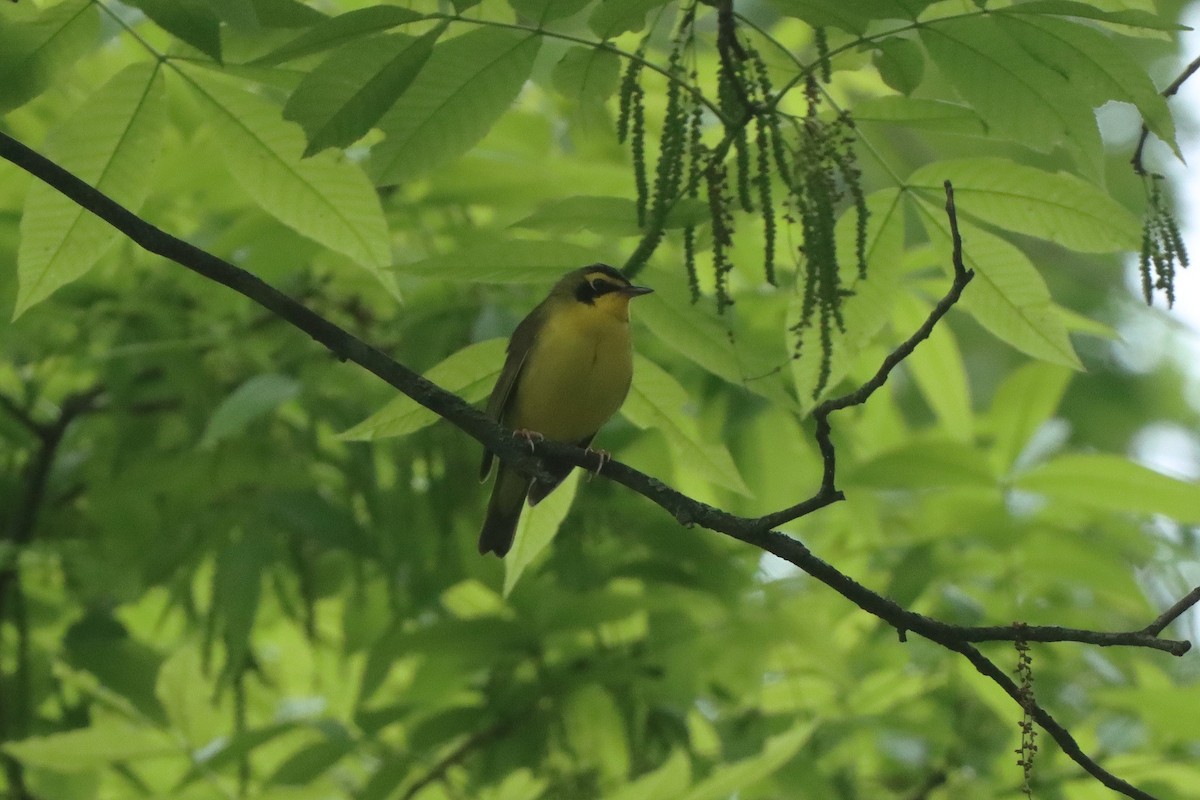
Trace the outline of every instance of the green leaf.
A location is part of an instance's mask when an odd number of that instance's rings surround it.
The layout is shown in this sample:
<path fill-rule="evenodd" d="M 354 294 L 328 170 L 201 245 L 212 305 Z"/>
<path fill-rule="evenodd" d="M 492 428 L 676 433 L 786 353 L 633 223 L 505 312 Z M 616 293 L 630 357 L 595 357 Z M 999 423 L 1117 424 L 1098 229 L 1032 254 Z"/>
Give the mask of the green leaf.
<path fill-rule="evenodd" d="M 346 147 L 364 136 L 408 88 L 428 59 L 437 39 L 445 29 L 444 23 L 416 39 L 400 35 L 387 35 L 358 40 L 336 51 L 301 82 L 284 107 L 283 117 L 298 123 L 306 130 L 308 144 L 303 156 L 307 157 L 329 147 Z"/>
<path fill-rule="evenodd" d="M 538 25 L 572 16 L 588 5 L 589 0 L 508 0 L 509 4 L 520 17 L 532 21 Z"/>
<path fill-rule="evenodd" d="M 998 474 L 1004 474 L 1011 469 L 1035 432 L 1055 413 L 1072 376 L 1072 372 L 1061 367 L 1045 363 L 1033 362 L 1021 366 L 1006 378 L 994 395 L 989 420 L 992 436 L 994 461 Z"/>
<path fill-rule="evenodd" d="M 939 325 L 926 340 L 921 342 L 904 364 L 911 373 L 922 395 L 941 423 L 941 430 L 956 441 L 969 442 L 973 435 L 973 419 L 970 394 L 965 364 L 952 330 L 948 326 Z M 897 293 L 892 300 L 892 321 L 898 338 L 909 336 L 924 323 L 932 309 L 932 304 L 907 293 Z"/>
<path fill-rule="evenodd" d="M 164 30 L 220 63 L 222 59 L 219 19 L 210 6 L 201 0 L 129 0 L 128 4 L 140 9 L 147 17 Z"/>
<path fill-rule="evenodd" d="M 702 226 L 708 224 L 711 218 L 708 203 L 698 198 L 685 198 L 678 198 L 670 208 L 662 225 L 665 230 L 679 229 L 691 226 Z"/>
<path fill-rule="evenodd" d="M 1107 454 L 1069 454 L 1060 456 L 1025 473 L 1014 482 L 1015 487 L 1044 495 L 1057 502 L 1067 502 L 1094 509 L 1141 514 L 1163 514 L 1181 523 L 1190 524 L 1200 522 L 1200 484 L 1174 479 L 1118 456 Z"/>
<path fill-rule="evenodd" d="M 596 47 L 573 46 L 567 50 L 552 71 L 552 85 L 564 97 L 577 103 L 604 103 L 616 92 L 620 79 L 620 59 L 614 52 Z"/>
<path fill-rule="evenodd" d="M 1179 156 L 1173 120 L 1166 101 L 1145 71 L 1128 52 L 1123 43 L 1091 27 L 1055 18 L 999 13 L 995 18 L 1000 27 L 1034 58 L 1052 70 L 1067 77 L 1072 87 L 1081 93 L 1094 108 L 1112 100 L 1123 101 L 1135 104 L 1149 130 L 1170 145 Z"/>
<path fill-rule="evenodd" d="M 439 386 L 464 398 L 467 402 L 475 403 L 487 396 L 505 360 L 506 340 L 498 338 L 470 345 L 448 357 L 427 372 L 424 376 Z M 399 395 L 372 416 L 339 435 L 339 439 L 351 441 L 367 441 L 409 434 L 435 423 L 440 417 L 405 395 Z"/>
<path fill-rule="evenodd" d="M 655 289 L 655 293 L 639 299 L 632 314 L 633 318 L 642 321 L 657 340 L 674 349 L 709 372 L 735 385 L 743 385 L 743 378 L 737 354 L 721 321 L 713 313 L 698 305 L 692 305 L 688 291 L 678 275 L 656 270 L 646 273 L 645 284 Z"/>
<path fill-rule="evenodd" d="M 544 205 L 536 212 L 512 224 L 512 227 L 567 234 L 587 230 L 598 234 L 612 236 L 634 236 L 640 234 L 636 219 L 636 206 L 633 200 L 617 197 L 577 196 L 568 197 Z"/>
<path fill-rule="evenodd" d="M 212 607 L 210 611 L 210 625 L 218 625 L 226 659 L 220 674 L 225 681 L 230 681 L 246 667 L 249 651 L 249 639 L 258 611 L 263 572 L 270 559 L 270 543 L 255 531 L 241 533 L 239 538 L 220 552 L 212 579 Z"/>
<path fill-rule="evenodd" d="M 567 272 L 596 261 L 595 251 L 562 241 L 518 240 L 499 240 L 465 246 L 451 253 L 397 266 L 397 272 L 403 275 L 432 279 L 477 283 L 521 283 L 552 284 Z"/>
<path fill-rule="evenodd" d="M 636 354 L 633 384 L 621 413 L 640 428 L 655 428 L 663 433 L 672 451 L 678 471 L 696 473 L 699 477 L 749 497 L 753 494 L 742 478 L 727 448 L 722 444 L 703 441 L 687 409 L 692 404 L 686 391 L 672 376 L 654 362 Z"/>
<path fill-rule="evenodd" d="M 553 541 L 568 513 L 574 499 L 582 472 L 575 468 L 558 488 L 536 506 L 524 507 L 511 552 L 504 558 L 505 570 L 503 596 L 509 597 L 520 577 L 527 568 Z"/>
<path fill-rule="evenodd" d="M 99 43 L 100 29 L 98 10 L 90 0 L 68 0 L 35 14 L 22 12 L 17 22 L 0 24 L 0 113 L 16 108 L 42 93 L 62 72 L 71 68 L 80 56 Z"/>
<path fill-rule="evenodd" d="M 644 775 L 623 787 L 605 796 L 603 800 L 668 800 L 680 796 L 688 788 L 691 778 L 691 764 L 685 752 L 678 749 L 673 751 L 663 764 L 655 770 Z"/>
<path fill-rule="evenodd" d="M 894 124 L 946 133 L 980 136 L 986 134 L 986 126 L 975 111 L 968 106 L 937 100 L 890 95 L 867 98 L 856 104 L 854 110 L 854 117 L 856 124 L 875 122 Z"/>
<path fill-rule="evenodd" d="M 230 394 L 214 411 L 201 438 L 200 447 L 211 447 L 221 440 L 239 434 L 253 421 L 267 414 L 297 395 L 300 390 L 300 384 L 292 378 L 283 375 L 267 373 L 249 379 Z"/>
<path fill-rule="evenodd" d="M 445 609 L 456 617 L 462 619 L 476 619 L 482 617 L 513 617 L 512 610 L 506 606 L 502 597 L 489 587 L 474 579 L 467 579 L 455 584 L 441 593 L 440 603 Z"/>
<path fill-rule="evenodd" d="M 779 769 L 792 758 L 811 737 L 816 727 L 816 723 L 810 722 L 768 739 L 760 754 L 742 760 L 717 766 L 706 779 L 694 786 L 681 800 L 723 800 L 760 782 Z"/>
<path fill-rule="evenodd" d="M 424 19 L 424 15 L 406 8 L 390 5 L 377 5 L 346 12 L 318 23 L 293 40 L 250 63 L 261 65 L 274 65 L 346 45 L 350 45 L 368 35 Z"/>
<path fill-rule="evenodd" d="M 798 18 L 815 27 L 835 27 L 853 34 L 863 35 L 872 22 L 883 19 L 916 20 L 922 10 L 930 4 L 933 0 L 775 0 L 774 5 L 781 13 Z"/>
<path fill-rule="evenodd" d="M 63 771 L 80 771 L 108 765 L 113 763 L 174 755 L 182 756 L 179 747 L 167 733 L 112 720 L 96 722 L 90 727 L 26 739 L 5 744 L 2 750 L 28 767 L 43 767 Z"/>
<path fill-rule="evenodd" d="M 1103 172 L 1103 148 L 1093 110 L 1063 76 L 1032 59 L 988 15 L 936 20 L 919 29 L 922 40 L 940 71 L 984 119 L 993 134 L 1046 152 L 1058 145 L 1065 145 L 1081 166 L 1096 175 Z"/>
<path fill-rule="evenodd" d="M 595 684 L 585 684 L 566 698 L 562 714 L 562 719 L 567 745 L 573 752 L 577 763 L 596 769 L 602 787 L 616 785 L 627 777 L 630 764 L 630 756 L 623 715 L 611 695 L 603 688 Z"/>
<path fill-rule="evenodd" d="M 302 28 L 318 24 L 328 18 L 324 14 L 298 0 L 250 0 L 249 5 L 252 9 L 255 19 L 256 27 L 271 28 Z M 223 4 L 229 0 L 216 0 Z M 212 4 L 214 0 L 206 0 Z"/>
<path fill-rule="evenodd" d="M 87 673 L 98 681 L 110 698 L 121 698 L 146 719 L 157 723 L 165 721 L 165 715 L 152 688 L 163 661 L 162 655 L 149 644 L 132 637 L 124 625 L 106 614 L 97 610 L 87 613 L 67 630 L 61 640 L 60 661 Z M 116 545 L 125 549 L 125 558 L 130 558 L 135 551 L 128 543 Z M 119 581 L 120 577 L 112 574 L 114 581 Z"/>
<path fill-rule="evenodd" d="M 165 110 L 163 80 L 155 62 L 132 64 L 111 79 L 49 136 L 48 152 L 60 165 L 135 212 L 148 195 L 153 167 L 161 149 Z M 19 287 L 14 317 L 88 271 L 120 237 L 115 229 L 41 181 L 33 183 L 27 196 L 20 226 L 21 238 L 18 254 Z"/>
<path fill-rule="evenodd" d="M 1041 360 L 1077 369 L 1083 369 L 1071 343 L 1061 316 L 1056 313 L 1044 280 L 1022 252 L 1005 240 L 960 220 L 960 231 L 963 237 L 965 267 L 975 270 L 975 277 L 964 293 L 959 305 L 996 337 L 1025 353 Z M 952 246 L 947 221 L 942 208 L 928 204 L 924 218 L 933 246 L 949 255 Z"/>
<path fill-rule="evenodd" d="M 297 722 L 289 721 L 255 728 L 212 742 L 200 752 L 193 754 L 193 765 L 174 788 L 177 796 L 180 790 L 199 780 L 210 778 L 214 771 L 235 763 L 256 749 L 287 733 L 297 730 L 300 726 Z"/>
<path fill-rule="evenodd" d="M 925 56 L 920 47 L 913 40 L 897 37 L 893 37 L 876 42 L 877 51 L 874 60 L 875 66 L 881 77 L 888 86 L 905 95 L 911 94 L 920 84 L 924 76 Z"/>
<path fill-rule="evenodd" d="M 970 445 L 946 439 L 912 440 L 861 463 L 847 468 L 844 480 L 850 484 L 890 489 L 924 489 L 953 486 L 974 486 L 991 487 L 995 485 L 995 477 L 977 449 Z"/>
<path fill-rule="evenodd" d="M 647 13 L 664 5 L 668 0 L 605 0 L 596 6 L 588 20 L 589 27 L 600 37 L 607 40 L 627 32 L 639 32 L 645 27 Z"/>
<path fill-rule="evenodd" d="M 250 32 L 256 34 L 262 34 L 261 25 L 257 15 L 254 3 L 243 0 L 206 0 L 222 20 L 229 24 L 230 28 L 239 32 Z"/>
<path fill-rule="evenodd" d="M 305 139 L 299 126 L 281 119 L 278 107 L 258 96 L 212 79 L 190 82 L 209 113 L 207 118 L 220 140 L 220 149 L 232 177 L 263 210 L 298 232 L 372 270 L 380 270 L 391 263 L 390 240 L 378 196 L 358 166 L 331 152 L 304 160 Z"/>
<path fill-rule="evenodd" d="M 333 729 L 331 737 L 314 742 L 297 749 L 275 769 L 265 782 L 270 786 L 309 786 L 344 757 L 355 749 L 357 743 L 341 729 Z"/>
<path fill-rule="evenodd" d="M 377 184 L 395 184 L 420 176 L 464 154 L 478 142 L 509 107 L 530 75 L 542 38 L 538 36 L 497 28 L 481 28 L 439 44 L 417 78 L 380 123 L 386 138 L 372 149 L 371 173 Z"/>
<path fill-rule="evenodd" d="M 1142 9 L 1105 10 L 1097 5 L 1069 0 L 1032 0 L 1008 6 L 991 9 L 994 14 L 1047 16 L 1054 15 L 1076 17 L 1101 21 L 1126 26 L 1161 31 L 1186 30 L 1186 26 L 1168 20 Z"/>
<path fill-rule="evenodd" d="M 944 198 L 943 181 L 949 179 L 954 187 L 955 201 L 960 217 L 972 217 L 1012 231 L 1049 240 L 1078 252 L 1099 253 L 1138 249 L 1141 241 L 1141 226 L 1136 217 L 1099 188 L 1073 175 L 1047 172 L 1001 159 L 980 158 L 938 162 L 923 166 L 910 175 L 908 184 L 931 198 Z"/>
<path fill-rule="evenodd" d="M 1069 332 L 1083 334 L 1115 342 L 1119 337 L 1118 332 L 1108 323 L 1088 317 L 1082 314 L 1056 305 L 1054 310 L 1061 319 Z"/>
<path fill-rule="evenodd" d="M 207 745 L 227 730 L 228 709 L 214 702 L 212 683 L 204 673 L 200 651 L 196 645 L 189 644 L 174 651 L 166 660 L 158 671 L 155 692 L 172 730 L 184 738 L 190 750 L 195 751 Z"/>
<path fill-rule="evenodd" d="M 522 768 L 509 773 L 498 786 L 490 787 L 479 794 L 480 800 L 537 800 L 542 797 L 548 783 L 546 779 L 536 777 L 528 768 Z"/>

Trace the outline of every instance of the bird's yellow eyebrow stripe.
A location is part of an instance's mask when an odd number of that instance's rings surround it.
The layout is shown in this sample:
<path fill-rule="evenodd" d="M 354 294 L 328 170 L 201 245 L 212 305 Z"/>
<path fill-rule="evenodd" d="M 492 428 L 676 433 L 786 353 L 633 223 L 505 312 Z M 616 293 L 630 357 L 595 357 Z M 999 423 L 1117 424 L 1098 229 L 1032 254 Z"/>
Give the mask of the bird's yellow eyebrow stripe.
<path fill-rule="evenodd" d="M 621 284 L 613 280 L 611 276 L 605 273 L 597 272 L 586 273 L 585 279 L 590 283 L 598 281 L 607 285 L 612 286 L 618 289 L 625 287 Z"/>

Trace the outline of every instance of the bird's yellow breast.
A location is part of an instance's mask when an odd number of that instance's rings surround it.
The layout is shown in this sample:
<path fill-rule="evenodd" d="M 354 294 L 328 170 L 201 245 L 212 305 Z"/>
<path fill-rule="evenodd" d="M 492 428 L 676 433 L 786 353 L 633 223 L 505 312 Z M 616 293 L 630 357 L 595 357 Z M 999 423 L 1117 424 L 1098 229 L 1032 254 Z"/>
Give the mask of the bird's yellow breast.
<path fill-rule="evenodd" d="M 552 440 L 575 442 L 591 436 L 618 410 L 628 392 L 632 376 L 632 350 L 627 314 L 613 314 L 612 310 L 592 305 L 572 303 L 549 314 L 524 364 L 505 422 L 511 428 L 535 430 Z"/>

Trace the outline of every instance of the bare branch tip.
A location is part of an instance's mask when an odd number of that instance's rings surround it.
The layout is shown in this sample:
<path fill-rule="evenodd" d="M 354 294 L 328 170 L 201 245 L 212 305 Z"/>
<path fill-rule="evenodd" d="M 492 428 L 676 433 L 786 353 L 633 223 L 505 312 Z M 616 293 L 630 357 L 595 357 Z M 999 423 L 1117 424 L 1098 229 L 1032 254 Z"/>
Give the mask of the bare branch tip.
<path fill-rule="evenodd" d="M 1196 586 L 1187 594 L 1179 600 L 1143 629 L 1144 633 L 1157 637 L 1165 628 L 1194 606 L 1200 601 L 1200 586 Z M 1190 649 L 1190 642 L 1184 642 L 1188 646 L 1180 654 Z"/>

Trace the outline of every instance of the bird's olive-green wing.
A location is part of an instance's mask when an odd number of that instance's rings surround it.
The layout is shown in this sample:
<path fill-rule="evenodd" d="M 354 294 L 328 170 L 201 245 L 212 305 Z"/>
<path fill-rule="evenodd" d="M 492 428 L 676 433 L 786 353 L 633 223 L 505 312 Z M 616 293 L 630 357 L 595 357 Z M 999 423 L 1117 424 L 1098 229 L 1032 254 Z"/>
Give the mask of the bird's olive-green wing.
<path fill-rule="evenodd" d="M 489 418 L 502 423 L 509 403 L 515 395 L 515 390 L 525 363 L 541 324 L 543 307 L 539 305 L 517 326 L 508 344 L 506 360 L 488 401 L 485 412 Z M 494 454 L 486 448 L 481 462 L 480 481 L 486 480 L 490 471 Z"/>

